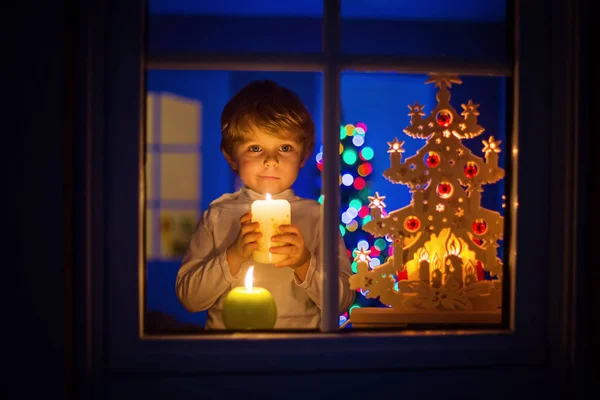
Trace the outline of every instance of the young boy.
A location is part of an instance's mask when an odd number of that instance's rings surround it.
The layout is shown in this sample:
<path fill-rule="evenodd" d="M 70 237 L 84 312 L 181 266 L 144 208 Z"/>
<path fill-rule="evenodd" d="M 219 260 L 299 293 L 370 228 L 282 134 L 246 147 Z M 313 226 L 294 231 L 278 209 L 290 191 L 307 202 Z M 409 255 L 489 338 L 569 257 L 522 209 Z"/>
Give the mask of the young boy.
<path fill-rule="evenodd" d="M 276 301 L 278 314 L 275 329 L 311 329 L 319 326 L 323 268 L 320 245 L 320 228 L 321 208 L 318 202 L 296 196 L 291 187 L 314 149 L 315 129 L 311 116 L 295 93 L 271 81 L 257 81 L 249 84 L 229 101 L 221 115 L 221 150 L 231 168 L 237 173 L 245 187 L 234 193 L 225 194 L 212 202 L 199 221 L 179 270 L 176 283 L 177 297 L 189 312 L 208 311 L 205 329 L 223 329 L 222 309 L 225 296 L 233 287 L 244 285 L 244 277 L 249 267 L 254 265 L 254 284 L 270 291 Z M 284 261 L 268 265 L 253 263 L 251 256 L 261 235 L 258 223 L 251 220 L 250 208 L 253 200 L 264 199 L 267 192 L 275 199 L 285 199 L 290 201 L 292 224 L 280 226 L 281 234 L 274 236 L 272 240 L 285 245 L 270 248 L 272 253 L 289 255 Z M 354 300 L 354 292 L 349 288 L 348 279 L 351 274 L 350 261 L 340 234 L 338 244 L 339 248 L 340 312 L 347 310 Z"/>

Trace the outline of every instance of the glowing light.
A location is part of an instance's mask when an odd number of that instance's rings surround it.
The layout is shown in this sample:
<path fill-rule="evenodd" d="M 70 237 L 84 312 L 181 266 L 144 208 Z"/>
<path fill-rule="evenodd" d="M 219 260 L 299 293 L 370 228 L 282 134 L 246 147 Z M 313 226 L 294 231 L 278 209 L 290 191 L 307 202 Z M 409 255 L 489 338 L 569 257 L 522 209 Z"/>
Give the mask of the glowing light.
<path fill-rule="evenodd" d="M 374 153 L 373 149 L 367 146 L 364 146 L 360 152 L 360 156 L 363 160 L 367 161 L 372 159 L 374 155 Z"/>
<path fill-rule="evenodd" d="M 356 231 L 358 227 L 358 223 L 356 220 L 352 220 L 349 224 L 346 225 L 346 229 L 351 232 L 352 232 Z"/>
<path fill-rule="evenodd" d="M 355 150 L 351 149 L 345 149 L 342 154 L 342 158 L 345 163 L 349 165 L 353 165 L 357 160 L 357 154 Z"/>
<path fill-rule="evenodd" d="M 383 239 L 380 238 L 374 241 L 374 247 L 381 251 L 385 249 L 387 245 L 386 241 Z"/>
<path fill-rule="evenodd" d="M 346 212 L 345 212 L 341 215 L 341 219 L 344 224 L 348 224 L 354 219 Z"/>
<path fill-rule="evenodd" d="M 353 136 L 355 127 L 354 126 L 353 124 L 347 124 L 345 127 L 347 137 L 348 136 Z"/>
<path fill-rule="evenodd" d="M 366 184 L 365 180 L 361 177 L 358 177 L 354 179 L 354 188 L 357 190 L 361 190 L 365 188 Z"/>
<path fill-rule="evenodd" d="M 356 304 L 352 305 L 349 309 L 349 314 L 351 315 L 354 309 L 362 307 L 360 305 Z"/>
<path fill-rule="evenodd" d="M 355 135 L 352 140 L 352 142 L 355 146 L 359 147 L 363 145 L 364 143 L 364 137 L 361 135 Z"/>
<path fill-rule="evenodd" d="M 367 125 L 365 123 L 361 122 L 360 122 L 355 125 L 357 129 L 362 129 L 363 131 L 363 133 L 367 131 Z"/>
<path fill-rule="evenodd" d="M 321 163 L 323 158 L 323 153 L 321 152 L 319 152 L 316 156 L 315 158 L 317 163 Z"/>
<path fill-rule="evenodd" d="M 402 146 L 404 145 L 404 140 L 403 142 L 399 142 L 395 137 L 393 142 L 387 142 L 389 147 L 388 152 L 389 153 L 401 153 L 405 152 L 405 151 Z"/>
<path fill-rule="evenodd" d="M 350 174 L 347 173 L 342 176 L 342 183 L 346 186 L 350 186 L 352 185 L 354 181 L 354 177 Z"/>
<path fill-rule="evenodd" d="M 321 204 L 323 204 L 324 199 L 324 195 L 320 195 L 318 199 L 318 202 Z"/>
<path fill-rule="evenodd" d="M 357 268 L 358 264 L 356 261 L 353 261 L 351 264 L 351 268 L 352 272 L 356 274 L 358 272 Z"/>
<path fill-rule="evenodd" d="M 254 266 L 253 266 L 248 269 L 248 271 L 245 277 L 245 287 L 247 291 L 252 291 L 253 287 L 253 274 Z"/>
<path fill-rule="evenodd" d="M 344 126 L 341 126 L 340 129 L 340 140 L 343 140 L 346 136 L 346 131 Z"/>
<path fill-rule="evenodd" d="M 361 208 L 362 207 L 362 203 L 360 199 L 356 198 L 353 198 L 349 203 L 349 207 L 351 207 L 357 209 L 357 210 Z"/>
<path fill-rule="evenodd" d="M 371 164 L 369 162 L 365 162 L 359 166 L 357 170 L 359 174 L 360 175 L 364 177 L 368 175 L 372 172 L 373 168 Z"/>
<path fill-rule="evenodd" d="M 370 263 L 370 267 L 373 268 L 379 265 L 380 265 L 380 260 L 378 258 L 374 258 L 372 259 L 371 259 Z"/>
<path fill-rule="evenodd" d="M 365 216 L 369 215 L 370 210 L 369 209 L 367 206 L 363 206 L 359 208 L 358 215 L 360 218 L 364 218 Z"/>
<path fill-rule="evenodd" d="M 365 250 L 369 248 L 369 243 L 365 240 L 360 240 L 357 244 L 357 248 L 359 249 L 363 249 Z"/>
<path fill-rule="evenodd" d="M 340 224 L 339 227 L 341 235 L 344 236 L 346 232 L 346 230 L 343 225 Z"/>
<path fill-rule="evenodd" d="M 342 143 L 340 143 L 339 148 L 339 154 L 342 154 L 344 150 L 344 147 Z"/>
<path fill-rule="evenodd" d="M 349 207 L 346 212 L 346 213 L 354 219 L 358 215 L 358 211 L 353 207 Z"/>
<path fill-rule="evenodd" d="M 374 196 L 368 196 L 369 202 L 370 200 L 369 208 L 374 208 L 376 207 L 382 209 L 386 207 L 384 200 L 387 196 L 380 196 L 377 191 Z"/>
<path fill-rule="evenodd" d="M 371 215 L 368 215 L 362 219 L 362 222 L 363 226 L 372 220 L 372 219 Z"/>

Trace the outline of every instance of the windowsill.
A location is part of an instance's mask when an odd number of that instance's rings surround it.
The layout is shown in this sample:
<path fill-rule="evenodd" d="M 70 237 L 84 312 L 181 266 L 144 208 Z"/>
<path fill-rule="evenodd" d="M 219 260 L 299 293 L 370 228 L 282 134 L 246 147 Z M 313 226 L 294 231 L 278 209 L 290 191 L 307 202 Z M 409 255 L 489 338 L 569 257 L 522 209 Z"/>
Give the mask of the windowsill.
<path fill-rule="evenodd" d="M 306 332 L 297 331 L 289 332 L 278 331 L 274 332 L 259 332 L 255 333 L 245 332 L 222 332 L 195 334 L 166 334 L 146 335 L 139 338 L 144 341 L 153 341 L 158 340 L 163 341 L 176 340 L 217 341 L 240 340 L 272 341 L 279 340 L 337 340 L 345 338 L 396 338 L 426 336 L 431 337 L 435 336 L 496 335 L 512 334 L 513 330 L 493 328 L 491 329 L 434 329 L 422 330 L 410 329 L 404 330 L 380 329 L 365 329 L 357 330 L 353 329 L 334 333 Z"/>
<path fill-rule="evenodd" d="M 163 374 L 200 373 L 204 374 L 225 373 L 266 373 L 321 370 L 330 371 L 436 368 L 453 368 L 466 366 L 539 365 L 545 360 L 543 340 L 508 330 L 498 329 L 475 329 L 449 330 L 436 330 L 372 331 L 351 331 L 335 333 L 235 333 L 188 335 L 163 335 L 149 336 L 112 348 L 109 367 L 113 372 L 154 372 L 159 371 Z"/>

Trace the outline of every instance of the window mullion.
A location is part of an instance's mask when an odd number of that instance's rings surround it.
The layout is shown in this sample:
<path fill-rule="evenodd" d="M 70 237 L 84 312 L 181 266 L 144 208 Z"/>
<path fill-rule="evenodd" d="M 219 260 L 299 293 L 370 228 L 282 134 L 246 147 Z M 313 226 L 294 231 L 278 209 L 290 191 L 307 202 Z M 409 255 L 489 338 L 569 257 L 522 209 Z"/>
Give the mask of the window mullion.
<path fill-rule="evenodd" d="M 339 65 L 341 29 L 341 6 L 339 0 L 324 0 L 324 33 L 323 48 L 325 56 L 324 77 L 323 141 L 323 151 L 324 157 L 322 183 L 324 199 L 323 204 L 322 234 L 323 264 L 322 317 L 321 331 L 326 332 L 334 332 L 339 330 L 339 285 L 338 242 L 339 232 L 338 228 L 339 212 L 339 176 L 340 172 L 339 157 L 340 97 L 340 69 Z"/>

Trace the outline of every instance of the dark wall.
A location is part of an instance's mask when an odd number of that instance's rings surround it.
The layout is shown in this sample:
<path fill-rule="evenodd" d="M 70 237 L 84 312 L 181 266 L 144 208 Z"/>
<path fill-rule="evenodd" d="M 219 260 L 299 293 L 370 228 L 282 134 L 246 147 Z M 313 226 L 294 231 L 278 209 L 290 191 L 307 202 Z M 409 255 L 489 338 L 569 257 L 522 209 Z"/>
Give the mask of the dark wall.
<path fill-rule="evenodd" d="M 70 181 L 67 176 L 70 170 L 70 144 L 74 120 L 72 112 L 73 100 L 72 94 L 73 56 L 72 49 L 73 9 L 64 2 L 39 2 L 27 1 L 12 5 L 8 34 L 8 51 L 4 48 L 5 64 L 9 69 L 5 94 L 10 100 L 10 111 L 3 115 L 7 123 L 4 133 L 6 140 L 4 149 L 5 173 L 9 179 L 6 187 L 10 200 L 5 212 L 11 222 L 7 231 L 12 239 L 16 229 L 17 245 L 4 248 L 4 252 L 15 256 L 15 260 L 4 263 L 3 269 L 12 275 L 3 279 L 4 287 L 9 293 L 4 309 L 8 314 L 2 327 L 12 340 L 7 341 L 7 351 L 12 357 L 5 365 L 17 375 L 28 376 L 33 381 L 18 388 L 21 396 L 28 397 L 33 391 L 52 395 L 64 393 L 67 374 L 65 368 L 68 348 L 65 344 L 70 327 L 68 305 L 69 291 L 65 276 L 71 276 L 69 215 Z"/>

